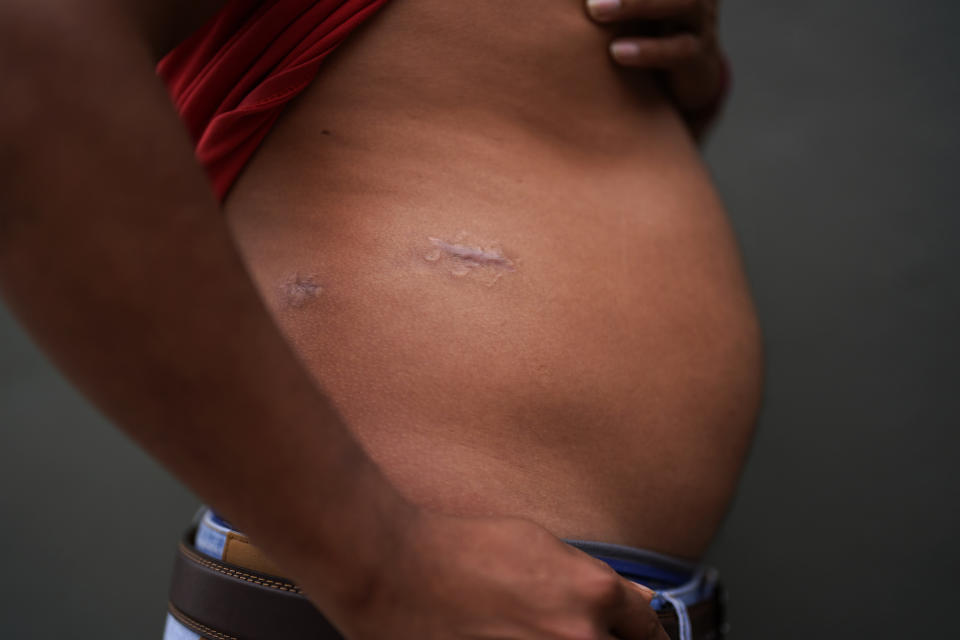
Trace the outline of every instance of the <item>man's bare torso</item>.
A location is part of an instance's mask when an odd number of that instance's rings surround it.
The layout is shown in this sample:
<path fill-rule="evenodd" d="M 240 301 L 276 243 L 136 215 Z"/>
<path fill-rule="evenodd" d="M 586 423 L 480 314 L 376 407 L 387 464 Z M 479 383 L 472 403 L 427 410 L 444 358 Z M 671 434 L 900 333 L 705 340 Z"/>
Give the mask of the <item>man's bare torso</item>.
<path fill-rule="evenodd" d="M 282 118 L 226 202 L 226 212 L 258 286 L 280 326 L 369 453 L 403 493 L 416 502 L 456 513 L 519 515 L 538 521 L 560 537 L 605 540 L 696 558 L 713 536 L 735 488 L 758 408 L 762 380 L 759 332 L 736 246 L 717 195 L 680 120 L 649 79 L 625 76 L 607 61 L 608 34 L 585 17 L 579 1 L 451 3 L 440 0 L 393 1 L 329 61 L 312 87 Z"/>

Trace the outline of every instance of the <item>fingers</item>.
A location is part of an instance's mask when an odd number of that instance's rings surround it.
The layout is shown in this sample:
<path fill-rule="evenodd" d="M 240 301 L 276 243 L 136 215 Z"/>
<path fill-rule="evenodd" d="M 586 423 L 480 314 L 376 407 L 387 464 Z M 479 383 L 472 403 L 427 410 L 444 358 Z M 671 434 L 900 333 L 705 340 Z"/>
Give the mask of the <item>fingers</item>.
<path fill-rule="evenodd" d="M 587 0 L 587 10 L 594 19 L 601 22 L 612 22 L 624 20 L 659 20 L 671 18 L 678 19 L 698 14 L 700 0 Z"/>
<path fill-rule="evenodd" d="M 694 0 L 586 0 L 588 11 L 595 20 L 606 23 L 637 21 L 647 22 L 660 26 L 660 32 L 653 36 L 643 35 L 620 37 L 613 41 L 610 48 L 612 57 L 620 65 L 645 69 L 670 70 L 693 62 L 710 50 L 711 43 L 715 43 L 716 1 Z"/>
<path fill-rule="evenodd" d="M 665 632 L 656 613 L 650 605 L 655 592 L 623 578 L 622 582 L 623 596 L 620 602 L 611 612 L 611 616 L 609 620 L 611 634 L 618 640 L 669 640 L 669 636 Z"/>
<path fill-rule="evenodd" d="M 702 39 L 690 33 L 680 33 L 675 35 L 660 37 L 631 37 L 619 38 L 611 43 L 610 52 L 615 61 L 623 66 L 652 69 L 672 69 L 689 63 L 700 57 L 704 51 L 704 43 Z"/>

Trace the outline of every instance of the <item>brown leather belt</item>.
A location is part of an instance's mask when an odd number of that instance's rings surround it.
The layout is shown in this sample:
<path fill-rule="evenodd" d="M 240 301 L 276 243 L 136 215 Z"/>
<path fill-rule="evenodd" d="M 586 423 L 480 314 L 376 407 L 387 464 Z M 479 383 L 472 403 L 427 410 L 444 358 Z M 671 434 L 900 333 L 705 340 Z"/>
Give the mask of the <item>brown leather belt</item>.
<path fill-rule="evenodd" d="M 342 636 L 298 589 L 295 585 L 285 579 L 212 559 L 196 550 L 192 543 L 195 530 L 190 530 L 179 544 L 170 593 L 170 612 L 179 622 L 205 639 L 214 640 L 345 640 Z M 716 597 L 688 607 L 694 640 L 718 640 L 722 638 L 723 616 L 720 589 Z M 672 611 L 659 612 L 661 622 L 672 640 L 679 638 L 678 619 Z"/>

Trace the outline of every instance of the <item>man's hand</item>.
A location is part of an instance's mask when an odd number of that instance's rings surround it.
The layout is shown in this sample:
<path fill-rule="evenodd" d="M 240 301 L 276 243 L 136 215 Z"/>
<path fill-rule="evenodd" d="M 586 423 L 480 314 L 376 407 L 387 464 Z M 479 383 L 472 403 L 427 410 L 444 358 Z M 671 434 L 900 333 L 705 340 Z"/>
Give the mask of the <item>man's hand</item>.
<path fill-rule="evenodd" d="M 728 65 L 719 45 L 717 33 L 718 0 L 587 0 L 587 11 L 596 22 L 623 28 L 610 44 L 611 57 L 619 64 L 626 67 L 663 72 L 667 90 L 695 134 L 699 136 L 721 107 L 729 85 Z"/>
<path fill-rule="evenodd" d="M 378 574 L 367 597 L 329 615 L 350 640 L 378 640 L 387 637 L 403 640 L 490 640 L 508 638 L 516 640 L 664 640 L 668 638 L 649 603 L 654 593 L 621 577 L 606 564 L 566 544 L 535 523 L 517 518 L 463 518 L 423 512 Z"/>

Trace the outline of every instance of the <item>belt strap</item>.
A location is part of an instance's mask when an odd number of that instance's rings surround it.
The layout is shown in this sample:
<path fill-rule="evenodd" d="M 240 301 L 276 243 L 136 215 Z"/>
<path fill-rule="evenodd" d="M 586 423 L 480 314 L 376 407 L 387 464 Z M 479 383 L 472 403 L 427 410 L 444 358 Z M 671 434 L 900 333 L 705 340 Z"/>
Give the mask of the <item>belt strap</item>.
<path fill-rule="evenodd" d="M 174 568 L 170 596 L 171 613 L 182 623 L 204 637 L 219 640 L 241 639 L 246 640 L 343 640 L 343 638 L 318 610 L 300 592 L 296 586 L 280 578 L 215 561 L 198 553 L 190 542 L 194 538 L 191 530 L 180 543 Z"/>
<path fill-rule="evenodd" d="M 346 640 L 295 585 L 285 579 L 217 561 L 198 552 L 191 542 L 196 530 L 191 528 L 180 543 L 175 563 L 170 594 L 170 613 L 183 624 L 206 639 L 222 640 Z M 720 640 L 723 622 L 720 595 L 714 598 L 687 607 L 694 640 Z M 678 617 L 674 611 L 661 611 L 658 616 L 668 635 L 675 640 L 680 637 Z"/>

